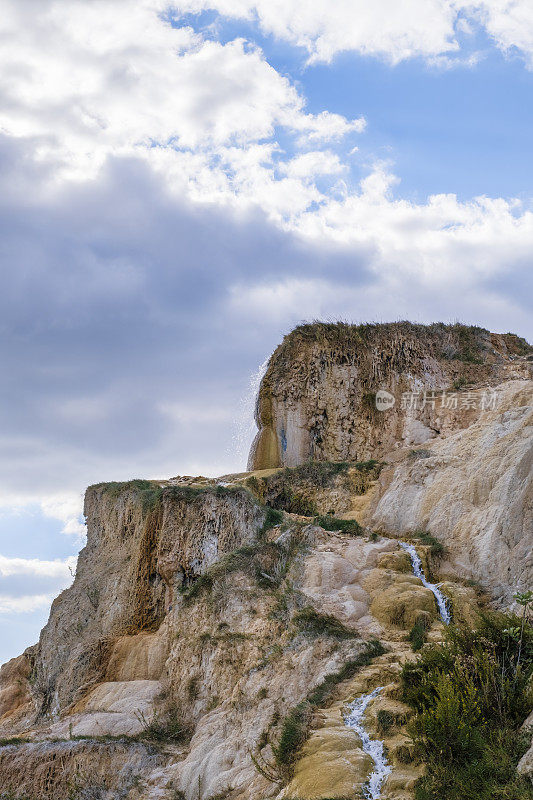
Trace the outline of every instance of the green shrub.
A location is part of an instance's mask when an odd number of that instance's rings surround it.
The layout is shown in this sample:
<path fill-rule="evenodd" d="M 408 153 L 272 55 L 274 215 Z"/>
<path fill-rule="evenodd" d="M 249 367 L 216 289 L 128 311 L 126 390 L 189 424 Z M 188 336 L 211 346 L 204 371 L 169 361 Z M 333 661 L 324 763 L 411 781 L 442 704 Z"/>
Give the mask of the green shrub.
<path fill-rule="evenodd" d="M 408 639 L 414 652 L 419 652 L 426 641 L 427 637 L 427 633 L 430 622 L 425 616 L 419 616 L 415 622 L 408 635 Z"/>
<path fill-rule="evenodd" d="M 406 664 L 402 671 L 402 699 L 417 712 L 409 728 L 418 754 L 427 764 L 427 774 L 417 783 L 416 800 L 492 800 L 498 798 L 521 800 L 533 797 L 532 786 L 516 776 L 516 764 L 526 747 L 518 729 L 530 711 L 533 700 L 533 627 L 523 618 L 508 614 L 482 612 L 473 630 L 464 625 L 447 627 L 444 643 L 427 646 L 416 663 Z"/>
<path fill-rule="evenodd" d="M 458 391 L 462 388 L 468 385 L 468 380 L 463 376 L 460 377 L 456 379 L 455 379 L 452 385 L 452 387 L 454 391 Z"/>
<path fill-rule="evenodd" d="M 294 623 L 299 630 L 311 636 L 328 636 L 340 639 L 358 638 L 359 634 L 355 631 L 349 629 L 334 616 L 320 613 L 310 606 L 307 606 L 296 614 L 293 620 Z"/>
<path fill-rule="evenodd" d="M 416 531 L 411 535 L 415 538 L 422 544 L 430 547 L 430 552 L 432 556 L 436 558 L 442 556 L 445 551 L 444 545 L 437 539 L 426 531 Z"/>
<path fill-rule="evenodd" d="M 273 749 L 275 760 L 282 776 L 289 778 L 291 774 L 293 765 L 302 746 L 308 738 L 312 712 L 311 704 L 307 701 L 303 701 L 292 709 L 283 720 L 280 736 L 277 744 Z"/>
<path fill-rule="evenodd" d="M 355 536 L 359 536 L 363 534 L 363 529 L 356 520 L 343 520 L 330 515 L 324 516 L 316 516 L 313 523 L 327 531 L 340 531 L 347 534 Z"/>
<path fill-rule="evenodd" d="M 280 524 L 283 520 L 283 512 L 267 506 L 266 515 L 262 530 L 261 532 L 264 534 L 270 529 Z"/>
<path fill-rule="evenodd" d="M 377 713 L 377 722 L 380 730 L 386 733 L 395 723 L 395 715 L 391 712 L 384 709 L 380 709 Z"/>

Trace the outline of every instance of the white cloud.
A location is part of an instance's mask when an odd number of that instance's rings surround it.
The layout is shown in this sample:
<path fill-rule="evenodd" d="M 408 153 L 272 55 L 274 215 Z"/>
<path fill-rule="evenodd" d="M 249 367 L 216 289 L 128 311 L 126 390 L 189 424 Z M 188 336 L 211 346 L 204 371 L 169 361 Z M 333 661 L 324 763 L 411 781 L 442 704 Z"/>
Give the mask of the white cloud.
<path fill-rule="evenodd" d="M 327 0 L 306 0 L 305 4 L 297 0 L 181 0 L 178 8 L 195 12 L 208 8 L 215 9 L 225 16 L 258 21 L 263 30 L 306 49 L 311 61 L 330 61 L 337 53 L 351 51 L 366 55 L 383 57 L 394 64 L 413 57 L 424 57 L 432 63 L 447 66 L 451 63 L 447 57 L 460 52 L 459 34 L 469 36 L 473 31 L 472 22 L 483 25 L 498 47 L 505 51 L 514 48 L 522 52 L 533 66 L 533 6 L 529 0 L 372 0 L 337 0 L 333 4 Z M 478 56 L 474 55 L 461 63 L 476 63 Z"/>
<path fill-rule="evenodd" d="M 462 0 L 457 5 L 481 22 L 498 47 L 504 51 L 515 49 L 522 52 L 525 56 L 529 66 L 533 69 L 533 4 L 528 0 Z"/>
<path fill-rule="evenodd" d="M 62 522 L 61 533 L 74 537 L 81 545 L 86 537 L 86 528 L 85 523 L 81 522 L 83 510 L 83 496 L 81 491 L 77 493 L 67 492 L 61 494 L 53 493 L 43 494 L 42 489 L 38 487 L 32 486 L 30 482 L 25 493 L 10 491 L 4 487 L 0 495 L 0 515 L 4 512 L 11 514 L 26 514 L 31 506 L 37 506 L 44 517 Z M 0 575 L 2 568 L 0 555 Z"/>
<path fill-rule="evenodd" d="M 76 568 L 77 557 L 71 557 L 64 560 L 49 560 L 14 558 L 10 558 L 0 555 L 0 577 L 3 578 L 16 575 L 34 576 L 56 578 L 60 578 L 68 582 Z"/>
<path fill-rule="evenodd" d="M 340 174 L 346 170 L 346 166 L 342 164 L 338 156 L 332 152 L 324 151 L 312 151 L 298 155 L 283 163 L 281 167 L 282 172 L 292 177 L 311 180 L 320 175 L 331 175 Z"/>
<path fill-rule="evenodd" d="M 162 13 L 167 4 L 146 0 L 128 4 L 121 0 L 101 0 L 97 4 L 79 0 L 52 0 L 47 4 L 17 0 L 6 0 L 7 9 L 0 21 L 3 45 L 0 55 L 0 129 L 14 137 L 34 136 L 38 158 L 54 159 L 68 174 L 80 177 L 94 174 L 108 154 L 142 153 L 150 160 L 156 149 L 187 151 L 188 160 L 195 151 L 214 154 L 223 146 L 246 145 L 272 138 L 278 125 L 299 137 L 302 143 L 334 140 L 363 129 L 364 119 L 349 120 L 326 110 L 316 115 L 305 112 L 305 101 L 292 83 L 267 63 L 260 49 L 239 38 L 224 44 L 201 37 L 189 28 L 172 27 Z"/>
<path fill-rule="evenodd" d="M 364 54 L 385 56 L 393 63 L 418 55 L 429 56 L 451 51 L 457 48 L 454 36 L 455 12 L 451 3 L 446 0 L 374 0 L 370 3 L 365 0 L 308 0 L 304 3 L 294 0 L 183 0 L 179 4 L 179 8 L 197 11 L 206 8 L 214 8 L 224 15 L 250 19 L 257 18 L 263 30 L 309 51 L 311 61 L 329 61 L 338 52 L 354 50 Z"/>
<path fill-rule="evenodd" d="M 46 517 L 59 520 L 63 523 L 62 533 L 77 537 L 81 542 L 84 538 L 86 533 L 86 525 L 79 521 L 83 510 L 83 500 L 81 494 L 76 495 L 70 494 L 66 495 L 50 496 L 41 499 L 40 503 L 42 512 Z"/>
<path fill-rule="evenodd" d="M 18 597 L 0 594 L 0 614 L 12 614 L 31 613 L 41 609 L 45 609 L 49 607 L 54 598 L 54 594 L 25 595 Z"/>

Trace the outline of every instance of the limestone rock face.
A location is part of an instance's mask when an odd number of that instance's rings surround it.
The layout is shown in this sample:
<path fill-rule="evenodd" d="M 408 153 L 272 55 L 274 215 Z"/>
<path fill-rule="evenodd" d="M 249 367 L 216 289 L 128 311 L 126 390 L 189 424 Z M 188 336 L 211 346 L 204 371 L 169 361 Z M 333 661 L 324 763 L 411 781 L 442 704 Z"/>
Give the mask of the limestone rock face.
<path fill-rule="evenodd" d="M 529 364 L 514 355 L 528 353 L 528 344 L 511 335 L 499 336 L 478 328 L 438 325 L 425 326 L 406 323 L 355 326 L 342 324 L 328 325 L 319 323 L 297 327 L 274 352 L 260 387 L 256 414 L 259 430 L 250 455 L 249 469 L 256 470 L 301 464 L 311 459 L 319 461 L 360 461 L 384 456 L 397 444 L 415 446 L 445 432 L 467 427 L 478 415 L 473 407 L 444 408 L 431 400 L 431 391 L 450 392 L 467 383 L 486 386 L 498 384 L 504 379 L 529 377 Z M 384 413 L 376 408 L 376 392 L 386 390 L 396 398 L 395 406 Z M 419 408 L 402 407 L 401 395 L 409 392 L 421 392 Z"/>
<path fill-rule="evenodd" d="M 497 409 L 484 412 L 476 422 L 466 429 L 428 443 L 426 458 L 405 458 L 383 471 L 366 521 L 376 529 L 401 534 L 419 529 L 431 532 L 445 544 L 451 560 L 449 566 L 455 575 L 460 574 L 475 579 L 489 589 L 493 597 L 509 604 L 514 590 L 526 591 L 533 583 L 533 381 L 511 381 L 499 386 L 500 400 Z"/>
<path fill-rule="evenodd" d="M 114 742 L 101 742 L 88 740 L 32 743 L 0 747 L 0 793 L 4 796 L 22 798 L 49 798 L 66 799 L 84 791 L 87 786 L 93 787 L 91 793 L 84 796 L 94 798 L 127 796 L 128 789 L 135 786 L 139 776 L 156 768 L 164 759 L 157 751 L 140 743 Z M 118 786 L 125 791 L 120 795 L 115 791 Z"/>
<path fill-rule="evenodd" d="M 54 601 L 48 623 L 43 630 L 33 658 L 31 692 L 37 714 L 55 716 L 82 697 L 90 686 L 108 677 L 117 680 L 136 678 L 156 680 L 160 677 L 168 650 L 165 628 L 161 626 L 177 586 L 199 574 L 224 554 L 257 537 L 265 518 L 265 510 L 243 489 L 227 490 L 221 487 L 199 488 L 132 482 L 124 485 L 99 485 L 87 489 L 85 504 L 88 532 L 87 546 L 80 553 L 74 584 Z M 158 636 L 146 637 L 149 631 L 159 631 Z M 128 636 L 128 646 L 124 648 L 124 637 Z"/>
<path fill-rule="evenodd" d="M 0 726 L 7 728 L 13 725 L 22 724 L 33 716 L 34 708 L 29 682 L 34 660 L 34 648 L 29 648 L 24 654 L 9 661 L 0 668 Z"/>
<path fill-rule="evenodd" d="M 441 640 L 444 630 L 433 595 L 413 573 L 410 557 L 397 541 L 402 535 L 414 543 L 427 577 L 440 584 L 455 617 L 473 621 L 484 593 L 463 578 L 476 578 L 500 604 L 508 604 L 515 589 L 529 589 L 533 580 L 533 382 L 526 344 L 511 335 L 499 336 L 461 326 L 415 326 L 402 323 L 386 326 L 303 326 L 273 356 L 257 401 L 261 430 L 252 455 L 255 472 L 216 479 L 190 478 L 97 485 L 87 489 L 85 509 L 89 533 L 72 586 L 57 597 L 39 643 L 0 669 L 0 795 L 23 800 L 305 800 L 362 796 L 372 765 L 357 734 L 344 724 L 349 703 L 381 687 L 365 713 L 365 729 L 384 742 L 392 771 L 383 786 L 381 800 L 413 800 L 415 783 L 423 771 L 408 735 L 410 709 L 400 701 L 401 665 L 415 657 L 407 640 L 414 625 L 423 623 L 429 643 Z M 376 410 L 372 399 L 380 387 L 395 393 L 423 388 L 445 389 L 470 381 L 465 405 Z M 287 721 L 298 708 L 305 717 L 305 737 L 288 762 L 278 757 Z M 446 544 L 446 560 L 437 563 L 429 540 L 410 535 L 421 528 Z M 490 387 L 499 396 L 494 408 L 482 408 L 481 398 Z M 519 763 L 521 773 L 532 774 L 532 750 Z"/>

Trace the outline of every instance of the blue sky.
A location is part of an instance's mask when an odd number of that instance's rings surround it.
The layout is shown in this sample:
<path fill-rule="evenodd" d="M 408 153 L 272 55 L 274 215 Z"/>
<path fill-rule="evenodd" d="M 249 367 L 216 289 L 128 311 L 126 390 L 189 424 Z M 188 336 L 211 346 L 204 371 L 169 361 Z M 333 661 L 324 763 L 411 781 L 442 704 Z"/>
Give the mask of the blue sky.
<path fill-rule="evenodd" d="M 0 461 L 0 663 L 36 641 L 53 596 L 70 582 L 75 556 L 84 540 L 82 501 L 84 487 L 96 481 L 186 474 L 218 474 L 243 468 L 253 431 L 251 376 L 292 326 L 305 319 L 464 321 L 533 338 L 531 254 L 533 250 L 532 163 L 533 5 L 527 0 L 346 0 L 185 0 L 171 5 L 165 0 L 49 0 L 8 0 L 0 25 L 5 40 L 0 56 L 0 254 L 3 278 L 0 314 L 2 457 Z"/>

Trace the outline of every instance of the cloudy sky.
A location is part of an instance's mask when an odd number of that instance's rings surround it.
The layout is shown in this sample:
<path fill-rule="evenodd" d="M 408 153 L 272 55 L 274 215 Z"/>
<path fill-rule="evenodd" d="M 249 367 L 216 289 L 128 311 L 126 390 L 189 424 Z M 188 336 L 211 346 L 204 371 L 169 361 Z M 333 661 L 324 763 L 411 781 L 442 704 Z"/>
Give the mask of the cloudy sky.
<path fill-rule="evenodd" d="M 0 663 L 36 640 L 54 594 L 69 583 L 84 533 L 81 507 L 83 488 L 91 482 L 184 474 L 218 474 L 243 468 L 251 435 L 251 376 L 293 324 L 309 319 L 452 321 L 458 319 L 504 332 L 510 329 L 532 340 L 533 166 L 533 4 L 528 0 L 186 0 L 3 0 L 0 21 L 0 203 L 2 287 L 0 294 L 1 363 L 0 598 Z"/>

